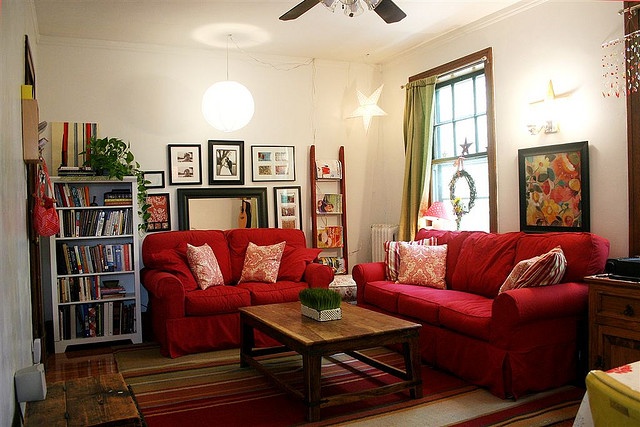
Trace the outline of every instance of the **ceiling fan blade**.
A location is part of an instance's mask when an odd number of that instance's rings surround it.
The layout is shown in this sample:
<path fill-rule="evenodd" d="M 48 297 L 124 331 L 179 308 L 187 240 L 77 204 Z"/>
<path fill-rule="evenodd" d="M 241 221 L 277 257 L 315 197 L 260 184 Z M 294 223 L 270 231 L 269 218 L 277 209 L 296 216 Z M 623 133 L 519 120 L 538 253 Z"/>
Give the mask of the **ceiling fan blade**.
<path fill-rule="evenodd" d="M 399 21 L 406 17 L 406 14 L 391 0 L 382 0 L 374 10 L 386 23 L 394 23 Z"/>
<path fill-rule="evenodd" d="M 303 1 L 281 16 L 279 19 L 284 21 L 296 19 L 316 5 L 321 1 L 319 0 L 305 0 Z"/>

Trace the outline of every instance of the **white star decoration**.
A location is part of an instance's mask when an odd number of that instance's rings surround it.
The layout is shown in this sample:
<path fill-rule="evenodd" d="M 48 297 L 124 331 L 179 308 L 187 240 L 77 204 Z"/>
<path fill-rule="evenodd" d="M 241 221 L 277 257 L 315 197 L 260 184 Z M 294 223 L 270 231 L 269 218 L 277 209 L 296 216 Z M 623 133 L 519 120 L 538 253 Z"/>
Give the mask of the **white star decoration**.
<path fill-rule="evenodd" d="M 357 91 L 358 100 L 360 105 L 353 112 L 349 118 L 363 117 L 363 125 L 367 133 L 373 116 L 383 116 L 388 114 L 380 108 L 377 104 L 384 85 L 382 85 L 377 89 L 368 98 L 359 91 Z"/>

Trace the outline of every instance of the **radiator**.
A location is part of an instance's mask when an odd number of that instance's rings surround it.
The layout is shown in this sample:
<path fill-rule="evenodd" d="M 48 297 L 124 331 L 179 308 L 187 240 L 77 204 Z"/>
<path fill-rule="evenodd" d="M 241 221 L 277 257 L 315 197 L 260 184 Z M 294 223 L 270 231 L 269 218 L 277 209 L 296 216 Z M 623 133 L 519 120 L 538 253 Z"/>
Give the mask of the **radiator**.
<path fill-rule="evenodd" d="M 398 225 L 386 224 L 373 224 L 371 227 L 372 255 L 372 262 L 384 261 L 385 258 L 384 241 L 392 241 L 396 239 L 399 227 Z"/>

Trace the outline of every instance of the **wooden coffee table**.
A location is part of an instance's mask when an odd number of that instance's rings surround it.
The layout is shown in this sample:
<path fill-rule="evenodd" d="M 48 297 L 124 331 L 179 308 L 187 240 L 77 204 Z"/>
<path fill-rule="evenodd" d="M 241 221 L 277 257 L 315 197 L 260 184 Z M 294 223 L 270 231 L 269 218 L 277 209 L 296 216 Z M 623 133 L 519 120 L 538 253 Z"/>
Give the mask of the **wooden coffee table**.
<path fill-rule="evenodd" d="M 342 304 L 342 320 L 319 322 L 302 316 L 299 302 L 245 307 L 240 309 L 241 331 L 241 346 L 240 363 L 242 367 L 252 366 L 286 391 L 303 400 L 308 407 L 307 418 L 310 422 L 320 420 L 320 408 L 348 403 L 353 401 L 397 392 L 408 389 L 412 398 L 422 398 L 421 366 L 418 344 L 418 332 L 421 325 L 348 304 Z M 402 381 L 363 391 L 331 396 L 321 397 L 321 357 L 338 353 L 345 353 L 383 371 L 398 377 Z M 302 392 L 285 383 L 261 364 L 255 357 L 292 350 L 300 354 L 303 362 L 304 388 Z M 358 351 L 369 348 L 398 343 L 402 345 L 405 367 L 404 371 L 366 356 Z M 254 332 L 255 328 L 282 343 L 283 347 L 267 348 L 254 348 Z"/>

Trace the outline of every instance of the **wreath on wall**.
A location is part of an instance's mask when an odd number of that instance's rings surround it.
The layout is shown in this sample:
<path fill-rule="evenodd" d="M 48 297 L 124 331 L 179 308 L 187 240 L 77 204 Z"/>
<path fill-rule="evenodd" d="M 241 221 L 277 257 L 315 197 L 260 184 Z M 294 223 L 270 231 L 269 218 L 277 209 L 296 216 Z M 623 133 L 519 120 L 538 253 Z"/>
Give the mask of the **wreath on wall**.
<path fill-rule="evenodd" d="M 457 230 L 459 230 L 462 217 L 470 212 L 475 203 L 476 195 L 476 188 L 474 180 L 468 172 L 461 168 L 459 168 L 452 177 L 449 183 L 450 197 L 453 207 L 454 214 L 456 217 L 456 222 Z M 464 178 L 468 184 L 469 190 L 469 200 L 468 205 L 465 206 L 460 197 L 456 196 L 455 192 L 457 183 L 460 178 Z"/>

